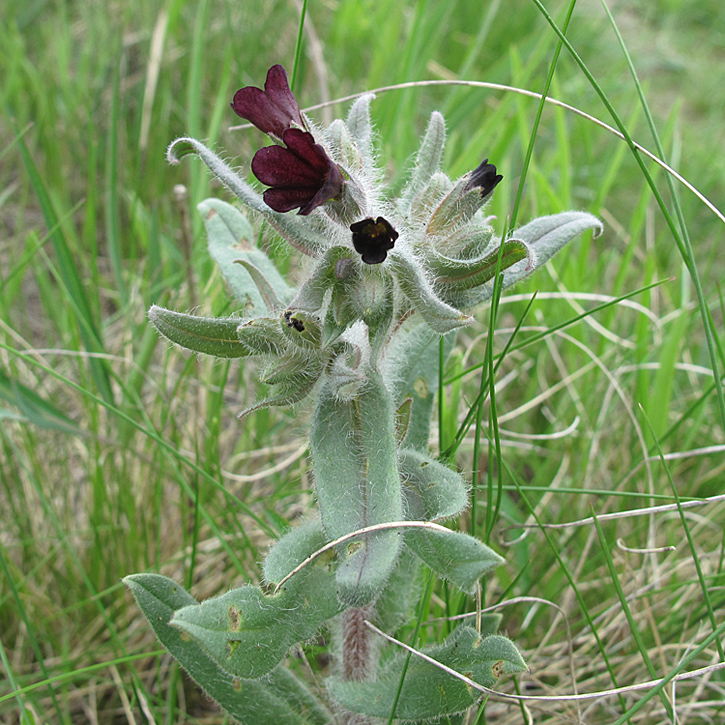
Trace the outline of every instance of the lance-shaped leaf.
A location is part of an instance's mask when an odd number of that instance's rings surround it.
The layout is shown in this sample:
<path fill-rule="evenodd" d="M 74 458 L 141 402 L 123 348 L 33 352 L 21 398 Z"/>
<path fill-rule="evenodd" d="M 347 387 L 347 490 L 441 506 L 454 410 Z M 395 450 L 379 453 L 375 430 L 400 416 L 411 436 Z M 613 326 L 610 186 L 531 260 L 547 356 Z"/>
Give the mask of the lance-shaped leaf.
<path fill-rule="evenodd" d="M 485 637 L 485 636 L 498 633 L 503 618 L 503 614 L 496 612 L 491 612 L 487 613 L 480 614 L 480 634 Z"/>
<path fill-rule="evenodd" d="M 416 157 L 415 166 L 412 172 L 411 177 L 401 193 L 400 200 L 401 210 L 406 211 L 413 199 L 428 183 L 432 176 L 439 171 L 446 138 L 445 119 L 439 112 L 433 111 L 428 126 Z"/>
<path fill-rule="evenodd" d="M 257 586 L 247 585 L 210 600 L 177 610 L 170 623 L 195 639 L 220 667 L 238 677 L 256 679 L 270 672 L 296 643 L 310 639 L 325 622 L 341 611 L 334 574 L 316 561 L 287 582 L 277 594 L 266 595 Z"/>
<path fill-rule="evenodd" d="M 372 148 L 373 131 L 370 113 L 370 107 L 371 101 L 376 97 L 371 92 L 363 95 L 354 102 L 349 111 L 346 123 L 348 129 L 351 136 L 358 148 L 362 157 L 363 163 L 367 171 L 373 171 Z"/>
<path fill-rule="evenodd" d="M 291 298 L 291 290 L 274 265 L 264 252 L 254 246 L 254 231 L 244 215 L 231 205 L 218 199 L 208 199 L 197 205 L 206 227 L 209 252 L 218 265 L 223 276 L 237 300 L 247 314 L 254 315 L 264 314 L 274 303 L 264 285 L 273 291 L 271 296 L 285 303 Z M 252 273 L 252 269 L 256 271 L 256 276 Z M 239 262 L 245 263 L 240 267 Z"/>
<path fill-rule="evenodd" d="M 400 450 L 398 454 L 398 462 L 407 506 L 406 517 L 411 520 L 419 520 L 432 521 L 449 518 L 459 515 L 468 505 L 468 489 L 462 477 L 457 473 L 441 463 L 418 451 L 409 448 Z"/>
<path fill-rule="evenodd" d="M 401 289 L 410 302 L 412 307 L 419 312 L 429 326 L 439 333 L 445 333 L 457 327 L 463 326 L 471 323 L 473 319 L 447 304 L 437 297 L 430 283 L 423 274 L 418 265 L 406 255 L 396 249 L 389 253 L 390 267 L 398 282 Z"/>
<path fill-rule="evenodd" d="M 412 551 L 432 570 L 440 577 L 450 582 L 456 587 L 469 594 L 474 594 L 477 583 L 486 572 L 504 563 L 504 559 L 491 549 L 477 539 L 461 532 L 411 528 L 405 531 L 405 541 Z"/>
<path fill-rule="evenodd" d="M 313 257 L 320 256 L 329 245 L 327 241 L 316 228 L 314 221 L 310 219 L 276 212 L 266 205 L 261 195 L 245 182 L 220 158 L 203 144 L 193 138 L 183 137 L 172 142 L 167 150 L 167 160 L 173 164 L 178 163 L 181 158 L 194 153 L 202 159 L 214 176 L 218 179 L 247 206 L 263 215 L 274 229 L 287 241 L 298 250 Z"/>
<path fill-rule="evenodd" d="M 177 312 L 153 305 L 149 310 L 148 318 L 160 333 L 173 342 L 185 348 L 193 351 L 225 358 L 239 358 L 250 354 L 249 348 L 240 342 L 237 331 L 240 322 L 238 318 L 209 318 Z"/>
<path fill-rule="evenodd" d="M 312 693 L 305 683 L 290 670 L 280 665 L 262 680 L 268 680 L 273 687 L 275 692 L 296 712 L 302 713 L 306 725 L 329 725 L 334 721 L 334 717 L 330 710 Z M 258 720 L 259 725 L 279 725 L 279 721 Z"/>
<path fill-rule="evenodd" d="M 280 298 L 277 291 L 271 283 L 265 276 L 262 271 L 247 259 L 240 258 L 235 260 L 235 264 L 241 265 L 251 278 L 255 285 L 259 294 L 264 302 L 267 313 L 280 311 L 285 305 L 286 300 L 291 296 L 292 292 L 285 290 L 284 298 Z"/>
<path fill-rule="evenodd" d="M 393 632 L 411 620 L 415 615 L 416 606 L 424 585 L 424 579 L 421 575 L 421 562 L 407 546 L 403 546 L 395 567 L 386 586 L 375 604 L 374 623 L 385 632 Z"/>
<path fill-rule="evenodd" d="M 290 673 L 280 669 L 274 670 L 265 680 L 240 680 L 218 666 L 200 645 L 169 624 L 175 612 L 185 607 L 198 605 L 196 600 L 174 581 L 156 574 L 137 574 L 123 578 L 124 583 L 128 586 L 159 640 L 198 684 L 236 720 L 244 725 L 304 725 L 308 723 L 323 725 L 330 721 L 329 714 L 300 681 Z"/>
<path fill-rule="evenodd" d="M 380 373 L 368 368 L 366 384 L 352 400 L 339 399 L 336 380 L 328 378 L 326 384 L 320 391 L 310 438 L 310 448 L 315 474 L 315 486 L 323 526 L 330 541 L 370 525 L 402 520 L 402 498 L 396 453 L 393 403 Z M 396 529 L 367 534 L 340 546 L 338 553 L 340 561 L 337 571 L 340 596 L 349 606 L 361 606 L 378 596 L 395 565 L 400 547 L 400 533 Z"/>
<path fill-rule="evenodd" d="M 374 682 L 345 682 L 335 678 L 329 679 L 327 683 L 333 698 L 346 709 L 373 717 L 388 718 L 393 716 L 402 721 L 417 721 L 441 718 L 462 712 L 477 702 L 484 694 L 452 675 L 415 655 L 410 658 L 394 715 L 392 711 L 398 693 L 408 653 L 400 653 Z M 460 626 L 442 644 L 421 650 L 428 656 L 483 686 L 493 688 L 502 676 L 526 671 L 526 664 L 514 644 L 505 637 L 498 635 L 480 636 L 470 626 Z"/>
<path fill-rule="evenodd" d="M 454 259 L 432 251 L 426 258 L 426 263 L 437 284 L 444 288 L 453 287 L 456 291 L 470 289 L 485 284 L 494 278 L 498 266 L 499 250 L 497 249 L 487 255 L 477 259 Z M 500 271 L 506 270 L 521 260 L 525 260 L 528 265 L 532 265 L 532 256 L 528 246 L 519 240 L 511 239 L 503 243 Z"/>
<path fill-rule="evenodd" d="M 518 239 L 529 247 L 533 256 L 533 261 L 529 266 L 526 260 L 520 261 L 504 271 L 502 289 L 509 288 L 542 267 L 553 255 L 561 249 L 577 235 L 588 229 L 594 229 L 597 237 L 601 232 L 604 225 L 594 216 L 585 212 L 565 212 L 558 214 L 539 218 L 515 231 L 509 240 Z M 490 299 L 493 293 L 493 283 L 469 290 L 455 291 L 451 289 L 446 296 L 447 301 L 459 308 L 468 309 Z"/>
<path fill-rule="evenodd" d="M 506 271 L 504 275 L 504 289 L 524 278 L 543 265 L 576 236 L 589 229 L 595 229 L 595 237 L 603 232 L 603 225 L 598 218 L 586 212 L 571 211 L 538 218 L 518 229 L 512 234 L 512 238 L 520 240 L 531 248 L 535 256 L 535 263 L 529 269 L 525 262 L 521 262 Z"/>

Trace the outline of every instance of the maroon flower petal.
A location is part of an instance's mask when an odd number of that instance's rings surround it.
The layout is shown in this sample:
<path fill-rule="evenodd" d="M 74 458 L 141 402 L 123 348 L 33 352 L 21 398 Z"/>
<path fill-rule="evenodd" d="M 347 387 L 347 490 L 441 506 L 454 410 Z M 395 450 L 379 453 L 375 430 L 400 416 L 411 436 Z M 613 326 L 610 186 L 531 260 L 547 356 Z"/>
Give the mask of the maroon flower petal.
<path fill-rule="evenodd" d="M 263 194 L 264 202 L 273 210 L 280 213 L 285 213 L 309 204 L 312 191 L 302 188 L 269 188 Z"/>
<path fill-rule="evenodd" d="M 326 173 L 329 166 L 330 160 L 324 148 L 315 142 L 312 134 L 298 129 L 288 129 L 282 136 L 283 141 L 287 148 L 319 173 Z"/>
<path fill-rule="evenodd" d="M 282 138 L 284 131 L 290 128 L 293 124 L 304 126 L 298 105 L 289 87 L 286 71 L 282 65 L 275 65 L 270 68 L 267 75 L 264 91 L 256 87 L 246 87 L 237 91 L 231 105 L 236 114 L 249 121 L 263 132 Z"/>
<path fill-rule="evenodd" d="M 344 179 L 339 168 L 335 163 L 329 160 L 329 172 L 324 183 L 306 206 L 300 208 L 299 215 L 308 215 L 316 208 L 328 201 L 338 196 L 341 192 Z"/>
<path fill-rule="evenodd" d="M 312 135 L 299 129 L 288 129 L 283 132 L 282 138 L 287 147 L 274 146 L 261 149 L 255 155 L 252 161 L 252 171 L 259 181 L 272 187 L 264 193 L 265 203 L 277 212 L 284 212 L 300 207 L 299 214 L 305 215 L 341 193 L 344 179 L 342 173 L 338 167 L 329 157 L 322 146 L 315 143 Z"/>
<path fill-rule="evenodd" d="M 288 149 L 280 146 L 273 146 L 260 149 L 253 158 L 251 166 L 252 171 L 259 181 L 270 186 L 320 186 L 323 181 L 322 177 L 326 168 L 319 170 L 312 167 L 305 161 Z"/>

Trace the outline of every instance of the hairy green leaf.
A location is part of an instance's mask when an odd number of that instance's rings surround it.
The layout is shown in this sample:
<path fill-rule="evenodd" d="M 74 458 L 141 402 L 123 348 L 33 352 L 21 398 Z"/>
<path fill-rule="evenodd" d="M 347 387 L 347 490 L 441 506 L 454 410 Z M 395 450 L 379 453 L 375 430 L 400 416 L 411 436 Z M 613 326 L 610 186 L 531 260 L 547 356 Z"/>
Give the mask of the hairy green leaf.
<path fill-rule="evenodd" d="M 444 333 L 472 322 L 472 318 L 459 311 L 437 297 L 430 283 L 424 276 L 416 262 L 410 259 L 408 255 L 393 249 L 389 255 L 390 267 L 397 279 L 403 292 L 408 299 L 412 307 L 419 312 L 427 324 L 437 332 Z"/>
<path fill-rule="evenodd" d="M 504 559 L 487 546 L 475 538 L 461 532 L 420 529 L 406 529 L 405 542 L 418 557 L 440 577 L 449 581 L 458 588 L 470 594 L 474 593 L 478 581 L 489 570 L 504 563 Z"/>
<path fill-rule="evenodd" d="M 239 210 L 227 203 L 218 199 L 211 198 L 201 202 L 198 206 L 206 227 L 209 252 L 217 263 L 224 278 L 245 313 L 251 315 L 262 315 L 275 306 L 276 299 L 285 304 L 292 296 L 291 290 L 275 266 L 263 251 L 254 246 L 254 231 L 244 215 Z M 274 291 L 271 296 L 265 286 Z M 257 272 L 253 274 L 248 265 Z"/>
<path fill-rule="evenodd" d="M 206 692 L 243 725 L 304 725 L 311 722 L 320 725 L 329 722 L 324 707 L 316 701 L 306 687 L 289 673 L 276 670 L 263 680 L 242 680 L 221 669 L 197 643 L 169 624 L 175 612 L 185 607 L 198 605 L 196 600 L 174 581 L 156 574 L 138 574 L 125 577 L 123 581 L 129 588 L 160 641 Z"/>
<path fill-rule="evenodd" d="M 239 318 L 209 318 L 177 312 L 153 305 L 148 311 L 148 318 L 160 333 L 173 342 L 185 348 L 193 351 L 225 358 L 239 358 L 250 354 L 249 348 L 240 342 L 237 331 L 240 322 Z"/>
<path fill-rule="evenodd" d="M 173 164 L 178 163 L 185 156 L 195 154 L 201 158 L 215 177 L 220 181 L 245 204 L 264 216 L 273 228 L 296 249 L 314 257 L 320 256 L 328 246 L 326 238 L 320 234 L 313 220 L 298 218 L 276 212 L 265 204 L 262 197 L 225 163 L 222 159 L 203 144 L 195 139 L 183 136 L 171 143 L 167 150 L 167 160 Z"/>
<path fill-rule="evenodd" d="M 379 372 L 369 369 L 365 386 L 353 400 L 341 400 L 332 380 L 321 390 L 310 438 L 310 447 L 315 473 L 315 485 L 323 526 L 330 540 L 338 538 L 361 528 L 402 519 L 402 499 L 396 453 L 393 403 Z M 400 546 L 400 532 L 395 530 L 366 534 L 339 547 L 340 564 L 337 573 L 340 595 L 350 606 L 359 606 L 373 599 L 380 593 L 396 562 Z"/>
<path fill-rule="evenodd" d="M 401 444 L 423 452 L 427 451 L 430 431 L 430 423 L 438 382 L 441 336 L 426 326 L 420 325 L 397 334 L 393 341 L 387 365 L 390 369 L 390 376 L 395 382 L 395 400 L 399 404 L 407 398 L 412 398 L 412 410 L 405 437 Z M 444 357 L 450 352 L 456 334 L 455 330 L 444 336 Z"/>
<path fill-rule="evenodd" d="M 280 581 L 292 570 L 309 556 L 326 544 L 327 540 L 320 519 L 316 517 L 295 526 L 271 546 L 263 565 L 263 572 L 266 581 L 271 584 L 276 584 Z"/>
<path fill-rule="evenodd" d="M 411 520 L 422 520 L 431 521 L 449 518 L 459 515 L 468 505 L 468 489 L 462 477 L 457 473 L 441 463 L 418 451 L 409 448 L 399 450 L 398 460 L 407 506 L 406 517 Z"/>
<path fill-rule="evenodd" d="M 324 623 L 342 610 L 338 600 L 334 574 L 318 561 L 297 574 L 284 585 L 278 594 L 266 595 L 258 586 L 246 585 L 215 598 L 178 610 L 170 623 L 194 638 L 220 667 L 237 677 L 258 678 L 270 672 L 282 659 L 293 645 L 311 638 Z"/>
<path fill-rule="evenodd" d="M 492 689 L 502 675 L 519 673 L 526 670 L 526 665 L 514 644 L 504 636 L 492 635 L 481 637 L 472 627 L 460 626 L 442 644 L 422 649 L 425 654 L 479 684 Z M 419 721 L 443 717 L 464 711 L 478 701 L 484 694 L 459 679 L 413 654 L 410 660 L 394 715 L 401 720 Z M 334 678 L 328 679 L 328 688 L 336 701 L 350 711 L 376 717 L 387 718 L 391 716 L 393 705 L 400 683 L 407 654 L 401 652 L 373 682 L 347 682 Z"/>
<path fill-rule="evenodd" d="M 495 250 L 478 259 L 455 259 L 433 252 L 426 257 L 426 264 L 436 280 L 436 285 L 444 288 L 453 287 L 457 290 L 470 289 L 485 284 L 493 279 L 498 268 L 499 250 Z M 533 260 L 530 249 L 522 241 L 512 239 L 504 242 L 501 260 L 500 270 L 503 271 L 525 259 L 530 266 Z"/>

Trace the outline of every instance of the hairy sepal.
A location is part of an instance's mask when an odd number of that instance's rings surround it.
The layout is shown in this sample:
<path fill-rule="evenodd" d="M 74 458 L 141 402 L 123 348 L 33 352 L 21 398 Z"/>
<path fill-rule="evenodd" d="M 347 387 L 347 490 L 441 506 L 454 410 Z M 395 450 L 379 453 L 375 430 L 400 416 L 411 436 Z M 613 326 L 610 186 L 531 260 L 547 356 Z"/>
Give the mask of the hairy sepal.
<path fill-rule="evenodd" d="M 269 407 L 284 407 L 300 401 L 310 394 L 322 372 L 322 363 L 320 359 L 312 356 L 292 355 L 285 355 L 273 361 L 263 369 L 260 375 L 260 380 L 270 386 L 270 394 L 253 405 L 239 413 L 238 418 L 243 418 L 255 411 Z"/>
<path fill-rule="evenodd" d="M 452 231 L 460 228 L 469 222 L 485 203 L 488 197 L 482 195 L 481 188 L 469 188 L 470 174 L 466 174 L 454 184 L 452 188 L 440 202 L 433 211 L 426 227 L 426 235 L 436 236 L 441 235 L 448 236 Z"/>
<path fill-rule="evenodd" d="M 412 656 L 409 661 L 394 716 L 402 721 L 420 721 L 437 719 L 462 712 L 476 703 L 484 694 L 420 657 Z M 480 636 L 472 627 L 460 626 L 442 644 L 421 650 L 428 656 L 486 687 L 493 688 L 502 675 L 516 674 L 526 670 L 526 664 L 514 644 L 505 637 L 498 635 Z M 374 682 L 345 682 L 336 678 L 329 679 L 327 685 L 334 699 L 345 708 L 353 712 L 375 717 L 389 718 L 398 693 L 408 653 L 399 653 Z"/>
<path fill-rule="evenodd" d="M 241 343 L 236 332 L 240 322 L 238 318 L 209 318 L 177 312 L 153 305 L 149 310 L 148 317 L 159 333 L 171 341 L 188 350 L 224 358 L 238 358 L 248 356 L 250 352 L 249 348 Z"/>
<path fill-rule="evenodd" d="M 262 680 L 240 680 L 218 666 L 199 644 L 169 624 L 176 611 L 197 604 L 196 600 L 174 581 L 158 574 L 136 574 L 124 578 L 124 583 L 128 586 L 161 643 L 178 661 L 195 681 L 236 720 L 243 725 L 303 725 L 310 722 L 320 725 L 330 721 L 330 716 L 326 709 L 293 674 L 278 668 Z"/>
<path fill-rule="evenodd" d="M 256 318 L 243 322 L 238 322 L 236 333 L 239 341 L 249 349 L 250 354 L 269 355 L 278 355 L 282 353 L 283 347 L 278 320 L 273 318 Z"/>
<path fill-rule="evenodd" d="M 315 312 L 321 309 L 324 303 L 326 293 L 335 286 L 347 284 L 350 280 L 359 278 L 357 262 L 353 258 L 354 254 L 351 249 L 343 246 L 336 246 L 329 249 L 317 263 L 309 277 L 301 286 L 290 303 L 289 308 L 293 310 L 302 310 L 310 312 Z"/>
<path fill-rule="evenodd" d="M 335 539 L 370 525 L 402 520 L 402 498 L 395 446 L 394 411 L 391 397 L 378 370 L 368 369 L 365 383 L 351 399 L 339 399 L 335 381 L 329 378 L 320 391 L 310 438 L 310 447 L 315 474 L 315 485 L 323 526 L 329 539 Z M 396 563 L 400 546 L 400 534 L 396 529 L 366 534 L 339 547 L 337 576 L 340 598 L 350 606 L 360 606 L 375 599 L 381 592 Z"/>
<path fill-rule="evenodd" d="M 422 228 L 425 227 L 433 211 L 445 196 L 451 191 L 453 184 L 447 175 L 442 172 L 437 172 L 428 179 L 427 184 L 411 199 L 409 216 L 413 220 Z M 427 241 L 423 235 L 423 244 Z"/>

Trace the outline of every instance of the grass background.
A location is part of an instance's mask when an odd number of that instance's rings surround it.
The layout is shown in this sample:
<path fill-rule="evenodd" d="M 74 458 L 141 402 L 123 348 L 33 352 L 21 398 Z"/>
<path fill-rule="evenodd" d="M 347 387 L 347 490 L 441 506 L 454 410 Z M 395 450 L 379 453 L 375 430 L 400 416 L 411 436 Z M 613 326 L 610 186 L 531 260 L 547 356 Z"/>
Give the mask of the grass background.
<path fill-rule="evenodd" d="M 0 416 L 0 716 L 5 722 L 223 722 L 223 718 L 163 654 L 119 578 L 146 569 L 175 577 L 202 599 L 259 577 L 259 562 L 269 542 L 312 505 L 304 438 L 307 409 L 260 411 L 240 425 L 235 414 L 257 397 L 253 369 L 188 356 L 160 340 L 144 318 L 151 303 L 208 314 L 230 313 L 228 296 L 208 257 L 195 204 L 210 194 L 227 198 L 195 160 L 169 168 L 163 150 L 179 134 L 202 138 L 244 167 L 264 139 L 257 131 L 229 131 L 238 120 L 227 106 L 237 87 L 260 84 L 271 63 L 293 64 L 302 7 L 294 2 L 8 0 L 0 30 Z M 712 320 L 714 354 L 722 371 L 722 222 L 690 192 L 675 186 L 702 287 L 705 315 L 672 230 L 627 145 L 590 122 L 550 106 L 543 111 L 517 214 L 519 221 L 572 208 L 589 210 L 605 220 L 605 235 L 578 239 L 546 269 L 502 299 L 494 339 L 500 352 L 536 289 L 541 291 L 514 346 L 547 329 L 550 334 L 505 356 L 494 398 L 501 433 L 496 447 L 486 404 L 477 445 L 473 428 L 463 437 L 454 461 L 476 485 L 476 511 L 460 522 L 463 529 L 488 538 L 509 563 L 486 582 L 485 604 L 526 594 L 554 603 L 517 603 L 503 609 L 505 631 L 521 646 L 532 671 L 516 685 L 535 694 L 586 692 L 663 677 L 711 634 L 725 610 L 723 503 L 560 529 L 509 528 L 523 522 L 558 523 L 676 501 L 724 494 L 723 417 L 715 392 L 703 316 Z M 559 39 L 532 1 L 309 2 L 295 89 L 302 106 L 377 87 L 416 80 L 478 79 L 542 92 Z M 668 162 L 722 209 L 725 172 L 725 8 L 715 0 L 639 0 L 610 5 L 652 110 Z M 490 207 L 500 231 L 511 216 L 539 103 L 505 92 L 447 85 L 381 93 L 373 108 L 382 159 L 395 190 L 433 108 L 445 113 L 450 135 L 443 168 L 458 176 L 488 156 L 505 176 Z M 656 150 L 632 76 L 602 4 L 579 0 L 566 34 L 637 142 Z M 477 393 L 490 317 L 485 307 L 476 327 L 462 334 L 449 366 L 434 447 L 447 448 Z M 583 703 L 529 704 L 536 722 L 612 723 L 642 698 L 642 693 Z M 725 711 L 722 676 L 710 673 L 676 686 L 679 722 L 718 722 Z M 611 123 L 608 113 L 569 52 L 562 50 L 550 94 Z M 431 616 L 471 611 L 475 604 L 439 586 L 430 601 Z M 511 704 L 489 703 L 478 722 L 523 722 L 525 715 Z M 672 276 L 671 281 L 554 331 L 585 310 Z M 283 269 L 298 277 L 298 260 L 267 233 L 262 239 Z M 629 721 L 666 722 L 664 701 L 655 695 Z M 723 662 L 722 645 L 710 643 L 686 669 Z M 675 208 L 664 171 L 647 164 L 669 211 Z M 569 3 L 544 3 L 561 26 Z M 324 122 L 346 111 L 342 105 L 313 114 Z M 325 667 L 318 646 L 307 653 L 315 668 Z"/>

